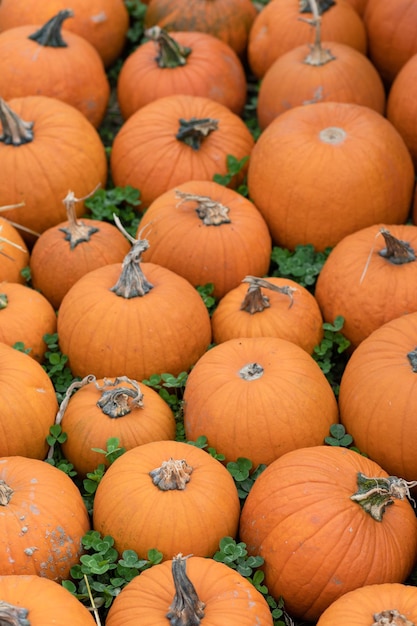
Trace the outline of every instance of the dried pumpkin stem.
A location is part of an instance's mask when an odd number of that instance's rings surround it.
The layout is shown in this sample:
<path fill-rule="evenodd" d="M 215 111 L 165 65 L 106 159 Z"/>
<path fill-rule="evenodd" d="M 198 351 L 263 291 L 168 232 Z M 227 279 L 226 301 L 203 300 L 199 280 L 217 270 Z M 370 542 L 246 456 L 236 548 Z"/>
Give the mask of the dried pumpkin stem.
<path fill-rule="evenodd" d="M 22 120 L 6 103 L 1 97 L 0 99 L 0 122 L 2 126 L 2 133 L 0 136 L 0 141 L 8 145 L 19 146 L 32 141 L 34 137 L 33 130 L 33 122 L 27 122 Z"/>
<path fill-rule="evenodd" d="M 192 201 L 197 203 L 196 212 L 199 217 L 206 226 L 217 226 L 226 223 L 232 223 L 228 215 L 230 209 L 227 207 L 207 196 L 203 196 L 184 192 L 177 190 L 175 192 L 176 197 L 181 199 L 177 206 L 178 206 L 183 202 Z"/>
<path fill-rule="evenodd" d="M 407 619 L 405 615 L 400 614 L 396 608 L 392 610 L 385 610 L 381 612 L 377 613 L 373 615 L 374 623 L 370 626 L 387 626 L 391 625 L 394 626 L 415 626 L 413 622 Z"/>
<path fill-rule="evenodd" d="M 317 0 L 309 0 L 310 5 L 313 18 L 309 19 L 299 18 L 314 27 L 315 36 L 314 43 L 310 47 L 310 52 L 305 58 L 303 62 L 312 66 L 321 66 L 336 59 L 329 49 L 323 49 L 321 41 L 321 25 L 322 19 L 318 7 Z"/>
<path fill-rule="evenodd" d="M 357 475 L 357 483 L 358 489 L 356 493 L 351 496 L 351 499 L 356 502 L 376 521 L 381 521 L 388 505 L 393 504 L 395 499 L 403 499 L 407 497 L 415 504 L 410 493 L 410 488 L 417 486 L 417 481 L 408 482 L 401 478 L 395 476 L 383 477 L 368 477 L 360 472 Z"/>
<path fill-rule="evenodd" d="M 0 479 L 0 506 L 5 506 L 9 503 L 11 498 L 13 494 L 14 493 L 12 488 L 10 488 L 4 480 Z"/>
<path fill-rule="evenodd" d="M 177 139 L 187 144 L 195 150 L 199 149 L 205 137 L 206 137 L 213 131 L 218 129 L 218 120 L 207 118 L 198 119 L 193 117 L 189 120 L 179 119 L 180 126 L 176 136 Z"/>
<path fill-rule="evenodd" d="M 0 310 L 6 309 L 8 305 L 8 299 L 7 294 L 3 293 L 0 293 Z"/>
<path fill-rule="evenodd" d="M 145 36 L 156 43 L 158 51 L 155 59 L 159 67 L 164 68 L 174 68 L 186 65 L 188 57 L 192 50 L 188 47 L 182 46 L 170 36 L 166 30 L 158 26 L 154 26 L 144 31 Z"/>
<path fill-rule="evenodd" d="M 74 192 L 70 190 L 67 194 L 63 201 L 66 211 L 68 223 L 69 225 L 58 229 L 65 234 L 64 239 L 69 242 L 71 251 L 81 242 L 88 242 L 93 234 L 99 231 L 99 228 L 94 226 L 85 224 L 82 220 L 78 220 L 77 217 L 75 207 L 76 203 L 82 202 L 96 191 L 97 187 L 89 195 L 82 198 L 76 198 Z"/>
<path fill-rule="evenodd" d="M 145 239 L 139 239 L 133 243 L 132 247 L 125 257 L 122 264 L 122 272 L 116 284 L 110 289 L 117 295 L 129 299 L 135 297 L 141 297 L 147 294 L 154 286 L 147 280 L 142 271 L 140 264 L 142 254 L 149 246 L 149 242 Z"/>
<path fill-rule="evenodd" d="M 0 601 L 0 626 L 30 626 L 30 622 L 27 618 L 29 613 L 29 610 L 23 607 L 16 606 L 4 601 Z"/>
<path fill-rule="evenodd" d="M 188 557 L 184 557 L 180 554 L 173 558 L 172 563 L 172 572 L 175 589 L 175 595 L 169 611 L 166 616 L 170 622 L 170 626 L 198 626 L 204 616 L 205 603 L 199 599 L 194 586 L 188 577 L 186 571 L 186 562 Z"/>
<path fill-rule="evenodd" d="M 239 377 L 247 381 L 255 380 L 260 378 L 263 375 L 264 371 L 263 367 L 259 364 L 255 362 L 256 363 L 250 363 L 241 368 L 238 373 Z"/>
<path fill-rule="evenodd" d="M 413 372 L 416 373 L 417 371 L 417 347 L 412 351 L 410 351 L 407 355 L 407 357 L 409 361 Z"/>
<path fill-rule="evenodd" d="M 262 293 L 261 289 L 262 287 L 288 296 L 290 300 L 289 307 L 290 309 L 293 304 L 293 294 L 297 289 L 287 285 L 281 286 L 276 285 L 264 279 L 252 276 L 247 276 L 241 281 L 249 284 L 248 290 L 242 303 L 239 309 L 250 313 L 251 315 L 270 307 L 270 302 L 268 297 Z"/>
<path fill-rule="evenodd" d="M 43 46 L 56 48 L 67 47 L 68 45 L 63 38 L 61 30 L 63 21 L 68 18 L 74 15 L 73 11 L 70 9 L 64 9 L 60 11 L 53 17 L 49 20 L 39 29 L 35 33 L 31 34 L 28 38 Z"/>
<path fill-rule="evenodd" d="M 386 247 L 379 251 L 379 255 L 394 264 L 403 264 L 413 262 L 417 259 L 414 251 L 408 242 L 399 239 L 395 237 L 385 228 L 381 228 L 380 232 L 384 238 Z"/>
<path fill-rule="evenodd" d="M 118 418 L 130 413 L 133 407 L 143 408 L 143 394 L 140 389 L 139 384 L 134 380 L 129 379 L 127 376 L 118 377 L 113 380 L 105 378 L 101 387 L 96 380 L 95 384 L 96 388 L 102 392 L 101 398 L 97 402 L 97 406 L 108 416 L 112 418 Z M 123 382 L 130 383 L 134 389 L 127 387 L 114 387 Z"/>
<path fill-rule="evenodd" d="M 160 467 L 149 472 L 153 482 L 157 487 L 163 491 L 174 490 L 184 490 L 188 482 L 190 481 L 193 468 L 187 464 L 185 459 L 175 460 L 171 457 L 168 461 L 164 461 Z"/>

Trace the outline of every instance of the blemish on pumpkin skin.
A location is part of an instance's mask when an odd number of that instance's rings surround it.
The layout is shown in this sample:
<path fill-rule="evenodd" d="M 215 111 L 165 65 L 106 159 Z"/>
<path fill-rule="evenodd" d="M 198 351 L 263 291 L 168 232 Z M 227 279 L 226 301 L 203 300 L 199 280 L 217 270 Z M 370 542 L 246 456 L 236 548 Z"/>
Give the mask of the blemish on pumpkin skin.
<path fill-rule="evenodd" d="M 40 549 L 35 546 L 31 547 L 28 547 L 24 549 L 24 553 L 29 556 L 32 556 L 36 550 Z"/>
<path fill-rule="evenodd" d="M 34 390 L 40 393 L 46 393 L 46 390 L 43 388 L 37 388 Z"/>

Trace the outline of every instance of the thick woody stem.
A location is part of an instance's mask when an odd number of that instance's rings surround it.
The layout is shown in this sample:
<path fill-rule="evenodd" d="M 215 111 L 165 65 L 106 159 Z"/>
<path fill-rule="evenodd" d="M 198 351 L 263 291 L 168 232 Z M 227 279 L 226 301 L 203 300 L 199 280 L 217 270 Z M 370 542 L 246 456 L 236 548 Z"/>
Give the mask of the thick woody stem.
<path fill-rule="evenodd" d="M 172 573 L 176 592 L 169 611 L 166 616 L 170 622 L 170 626 L 198 626 L 205 614 L 204 613 L 205 604 L 199 599 L 194 586 L 186 574 L 186 562 L 188 557 L 184 557 L 180 554 L 173 558 L 172 565 Z"/>
<path fill-rule="evenodd" d="M 288 296 L 290 300 L 289 307 L 290 309 L 293 304 L 293 294 L 296 289 L 288 285 L 282 286 L 278 286 L 264 279 L 252 276 L 246 276 L 241 282 L 249 283 L 249 287 L 240 307 L 240 310 L 244 310 L 252 315 L 258 312 L 262 312 L 266 308 L 270 307 L 270 302 L 268 297 L 261 292 L 262 287 Z"/>
<path fill-rule="evenodd" d="M 175 190 L 175 196 L 181 199 L 177 206 L 179 206 L 182 202 L 193 201 L 197 203 L 196 212 L 198 216 L 206 226 L 217 226 L 226 223 L 230 223 L 231 221 L 228 216 L 230 209 L 227 207 L 209 197 L 183 192 L 179 190 Z"/>
<path fill-rule="evenodd" d="M 193 117 L 189 120 L 181 119 L 179 121 L 180 126 L 176 136 L 177 139 L 185 143 L 195 150 L 199 149 L 205 137 L 206 137 L 212 132 L 218 129 L 218 120 L 207 118 L 198 119 Z"/>
<path fill-rule="evenodd" d="M 186 65 L 188 57 L 192 50 L 188 47 L 180 45 L 176 40 L 172 38 L 166 30 L 158 26 L 154 26 L 144 31 L 144 33 L 147 38 L 154 41 L 157 45 L 157 54 L 156 61 L 159 67 L 164 68 L 174 68 Z"/>
<path fill-rule="evenodd" d="M 139 239 L 133 243 L 132 247 L 125 257 L 122 264 L 122 272 L 116 284 L 110 289 L 117 295 L 128 299 L 136 297 L 141 297 L 147 294 L 154 286 L 147 280 L 142 271 L 140 264 L 142 254 L 149 246 L 149 242 L 145 239 Z"/>
<path fill-rule="evenodd" d="M 60 11 L 28 38 L 43 46 L 56 48 L 67 47 L 68 45 L 63 38 L 61 30 L 63 21 L 68 18 L 74 15 L 73 11 L 70 9 L 65 9 Z"/>
<path fill-rule="evenodd" d="M 0 506 L 6 506 L 10 501 L 13 494 L 14 493 L 12 488 L 10 488 L 4 480 L 0 479 Z"/>
<path fill-rule="evenodd" d="M 415 252 L 414 251 L 408 242 L 403 241 L 395 237 L 386 229 L 382 228 L 379 232 L 383 235 L 386 246 L 387 247 L 379 251 L 380 255 L 389 261 L 394 264 L 403 264 L 412 262 L 416 260 Z"/>
<path fill-rule="evenodd" d="M 160 467 L 152 470 L 149 474 L 154 484 L 163 491 L 174 490 L 184 490 L 188 482 L 190 481 L 193 468 L 187 464 L 186 460 L 175 460 L 171 457 L 168 461 L 164 461 Z"/>
<path fill-rule="evenodd" d="M 8 145 L 19 146 L 32 141 L 34 137 L 33 130 L 33 122 L 28 122 L 24 121 L 8 106 L 4 100 L 0 98 L 0 122 L 2 126 L 2 133 L 0 136 L 0 141 Z"/>
<path fill-rule="evenodd" d="M 19 607 L 0 600 L 0 626 L 30 626 L 30 622 L 27 618 L 29 610 L 23 607 Z"/>

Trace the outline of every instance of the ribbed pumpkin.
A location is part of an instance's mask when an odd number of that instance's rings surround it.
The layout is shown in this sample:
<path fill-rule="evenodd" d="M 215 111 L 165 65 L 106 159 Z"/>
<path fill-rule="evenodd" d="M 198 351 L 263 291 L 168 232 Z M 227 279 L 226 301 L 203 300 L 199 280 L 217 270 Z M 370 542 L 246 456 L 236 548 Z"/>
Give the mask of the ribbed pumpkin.
<path fill-rule="evenodd" d="M 176 425 L 172 410 L 154 389 L 123 376 L 112 379 L 96 379 L 91 375 L 82 380 L 76 391 L 61 408 L 59 422 L 68 439 L 61 446 L 64 456 L 71 462 L 78 473 L 85 476 L 88 472 L 92 472 L 100 464 L 109 465 L 108 459 L 94 449 L 106 450 L 107 441 L 111 438 L 118 438 L 120 446 L 127 450 L 151 441 L 171 439 L 175 439 Z"/>
<path fill-rule="evenodd" d="M 207 33 L 192 31 L 170 33 L 156 26 L 144 32 L 148 40 L 141 44 L 124 62 L 118 77 L 117 88 L 117 97 L 122 115 L 126 119 L 137 110 L 157 98 L 178 93 L 208 97 L 223 104 L 236 114 L 241 114 L 246 100 L 246 79 L 243 64 L 233 49 L 223 41 Z"/>
<path fill-rule="evenodd" d="M 0 539 L 0 566 L 2 575 L 11 574 L 37 575 L 59 582 L 69 577 L 71 567 L 78 563 L 83 550 L 81 540 L 84 535 L 90 528 L 90 522 L 84 502 L 78 488 L 67 474 L 46 462 L 19 456 L 3 456 L 0 460 L 0 522 L 1 526 Z"/>
<path fill-rule="evenodd" d="M 417 41 L 415 35 L 415 29 L 417 21 L 417 3 L 413 0 L 397 0 L 393 2 L 389 0 L 368 0 L 363 17 L 368 37 L 368 52 L 370 58 L 388 88 L 402 67 L 417 51 Z"/>
<path fill-rule="evenodd" d="M 58 406 L 54 388 L 50 378 L 39 363 L 26 354 L 15 349 L 0 341 L 0 456 L 9 456 L 20 455 L 26 457 L 41 459 L 45 458 L 48 447 L 46 440 L 50 427 L 54 422 Z"/>
<path fill-rule="evenodd" d="M 0 99 L 0 123 L 2 127 L 0 143 L 0 206 L 5 205 L 24 203 L 24 206 L 7 211 L 7 218 L 38 233 L 66 219 L 65 209 L 62 200 L 76 180 L 77 191 L 82 198 L 98 185 L 105 186 L 107 179 L 107 162 L 105 150 L 97 131 L 81 112 L 64 102 L 45 96 L 27 96 L 10 100 L 7 104 Z M 78 203 L 77 216 L 84 213 L 84 203 Z M 27 233 L 22 230 L 22 235 L 26 241 Z"/>
<path fill-rule="evenodd" d="M 22 284 L 4 281 L 0 283 L 0 341 L 12 347 L 17 343 L 22 343 L 25 349 L 29 350 L 28 355 L 38 361 L 42 362 L 47 345 L 42 337 L 47 334 L 55 334 L 57 324 L 55 310 L 47 299 L 36 290 Z"/>
<path fill-rule="evenodd" d="M 389 320 L 417 310 L 417 297 L 412 286 L 417 279 L 417 225 L 384 225 L 380 224 L 359 230 L 342 239 L 330 253 L 317 279 L 315 294 L 325 321 L 332 322 L 338 314 L 344 317 L 343 333 L 350 341 L 353 347 L 357 346 L 376 329 Z"/>
<path fill-rule="evenodd" d="M 409 480 L 417 481 L 417 462 L 413 443 L 415 439 L 416 427 L 415 401 L 417 368 L 416 351 L 417 313 L 414 312 L 391 320 L 375 331 L 361 343 L 350 358 L 341 379 L 339 400 L 341 421 L 353 438 L 356 446 L 385 468 L 388 472 L 397 474 Z"/>
<path fill-rule="evenodd" d="M 124 0 L 76 0 L 71 0 L 70 7 L 75 15 L 65 23 L 64 28 L 83 37 L 93 45 L 99 53 L 105 66 L 109 67 L 120 55 L 124 47 L 129 26 L 129 15 Z M 36 0 L 3 0 L 0 4 L 0 31 L 27 24 L 39 24 L 49 20 L 56 12 L 69 8 L 67 0 L 44 0 L 40 2 Z"/>
<path fill-rule="evenodd" d="M 54 626 L 58 619 L 61 626 L 95 626 L 96 622 L 88 609 L 73 595 L 62 586 L 54 581 L 35 575 L 0 575 L 0 597 L 2 601 L 2 616 L 4 623 L 20 625 L 27 624 L 31 626 Z"/>
<path fill-rule="evenodd" d="M 168 191 L 154 200 L 142 218 L 138 227 L 138 233 L 142 231 L 146 235 L 150 245 L 143 255 L 143 260 L 164 266 L 187 279 L 194 286 L 210 283 L 214 285 L 213 297 L 220 298 L 237 285 L 248 274 L 264 274 L 268 271 L 272 247 L 268 228 L 262 216 L 253 204 L 238 192 L 212 181 L 199 181 L 191 180 Z"/>
<path fill-rule="evenodd" d="M 140 381 L 154 374 L 169 373 L 176 375 L 189 369 L 206 350 L 211 340 L 211 328 L 209 314 L 202 299 L 197 291 L 187 280 L 164 267 L 151 263 L 140 263 L 141 255 L 148 245 L 147 240 L 138 240 L 132 247 L 122 263 L 107 265 L 90 272 L 78 280 L 65 296 L 59 309 L 57 326 L 61 351 L 68 356 L 70 367 L 74 375 L 82 377 L 93 373 L 97 378 L 124 376 Z"/>
<path fill-rule="evenodd" d="M 246 337 L 278 337 L 295 343 L 311 354 L 315 346 L 319 344 L 323 336 L 323 321 L 321 312 L 315 297 L 304 287 L 291 280 L 275 276 L 264 278 L 253 276 L 246 276 L 240 285 L 229 291 L 218 303 L 211 318 L 213 341 L 218 344 L 233 338 Z"/>
<path fill-rule="evenodd" d="M 361 17 L 363 17 L 367 4 L 368 0 L 348 0 L 348 1 L 357 11 Z"/>
<path fill-rule="evenodd" d="M 305 24 L 299 19 L 311 19 L 312 15 L 309 0 L 274 0 L 265 5 L 255 19 L 249 34 L 248 47 L 248 59 L 251 70 L 258 78 L 262 78 L 273 62 L 283 54 L 296 47 L 305 44 L 309 41 L 309 35 Z M 350 46 L 362 53 L 366 53 L 367 45 L 367 36 L 363 21 L 347 0 L 335 0 L 335 2 L 326 3 L 322 12 L 322 40 L 339 42 Z M 314 34 L 310 39 L 314 40 Z"/>
<path fill-rule="evenodd" d="M 42 95 L 56 98 L 69 104 L 81 111 L 97 129 L 105 115 L 110 94 L 110 87 L 101 58 L 96 50 L 84 37 L 67 31 L 62 32 L 62 23 L 73 15 L 73 11 L 68 9 L 59 12 L 41 26 L 24 25 L 9 29 L 0 33 L 0 92 L 4 100 L 31 95 Z"/>
<path fill-rule="evenodd" d="M 315 622 L 330 604 L 345 593 L 368 584 L 405 581 L 415 563 L 417 554 L 417 520 L 412 506 L 406 498 L 410 488 L 403 479 L 391 476 L 377 464 L 354 451 L 342 447 L 318 446 L 290 452 L 273 462 L 256 480 L 244 504 L 241 516 L 239 534 L 250 554 L 258 554 L 264 558 L 265 583 L 270 593 L 276 598 L 283 597 L 286 610 L 295 619 Z"/>
<path fill-rule="evenodd" d="M 178 441 L 157 441 L 138 446 L 124 453 L 108 469 L 99 484 L 95 495 L 93 511 L 93 527 L 103 535 L 111 535 L 115 540 L 115 548 L 121 554 L 126 548 L 136 551 L 140 558 L 147 558 L 148 551 L 155 548 L 161 552 L 164 560 L 170 559 L 179 552 L 205 557 L 213 556 L 218 548 L 220 539 L 227 536 L 236 537 L 240 508 L 237 489 L 231 475 L 222 463 L 200 448 Z"/>
<path fill-rule="evenodd" d="M 23 284 L 25 283 L 25 279 L 21 273 L 22 270 L 29 265 L 29 260 L 30 254 L 27 246 L 16 227 L 5 218 L 0 216 L 0 281 L 6 280 L 10 282 L 17 282 Z"/>
<path fill-rule="evenodd" d="M 240 457 L 250 459 L 254 468 L 261 464 L 268 464 L 292 449 L 320 445 L 328 434 L 330 426 L 338 420 L 338 409 L 332 389 L 319 366 L 307 352 L 295 344 L 276 337 L 230 339 L 212 348 L 198 360 L 188 377 L 184 392 L 184 424 L 187 440 L 195 441 L 201 436 L 207 436 L 208 445 L 225 456 L 225 462 L 235 461 Z"/>
<path fill-rule="evenodd" d="M 146 28 L 157 25 L 171 31 L 184 31 L 184 30 L 205 32 L 213 35 L 230 45 L 239 56 L 245 54 L 249 33 L 257 13 L 255 6 L 251 0 L 150 0 L 145 16 L 144 24 Z"/>
<path fill-rule="evenodd" d="M 201 620 L 214 626 L 223 626 L 226 622 L 231 626 L 272 626 L 273 621 L 270 609 L 265 599 L 248 579 L 225 564 L 214 560 L 195 556 L 183 557 L 180 553 L 170 560 L 156 565 L 137 576 L 124 587 L 111 606 L 106 621 L 106 626 L 133 626 L 139 623 L 143 626 L 159 626 L 181 624 L 199 624 Z"/>
<path fill-rule="evenodd" d="M 316 626 L 333 626 L 337 624 L 341 626 L 370 626 L 370 617 L 374 619 L 373 626 L 383 626 L 391 624 L 401 626 L 414 626 L 417 621 L 417 588 L 413 585 L 397 583 L 384 583 L 386 584 L 367 585 L 352 591 L 339 598 L 326 609 L 318 621 Z"/>
<path fill-rule="evenodd" d="M 115 225 L 105 221 L 101 221 L 88 218 L 78 219 L 76 206 L 85 199 L 76 198 L 73 192 L 69 191 L 63 201 L 68 219 L 49 228 L 38 237 L 31 251 L 30 262 L 32 285 L 46 297 L 55 309 L 58 309 L 64 296 L 77 280 L 88 272 L 104 265 L 121 262 L 130 249 L 130 243 L 122 233 Z"/>
<path fill-rule="evenodd" d="M 243 120 L 225 106 L 208 98 L 183 94 L 176 94 L 159 98 L 138 110 L 123 124 L 113 143 L 111 154 L 111 172 L 114 183 L 118 186 L 129 185 L 141 191 L 141 209 L 145 209 L 159 196 L 173 187 L 190 180 L 212 180 L 215 174 L 227 175 L 227 157 L 231 155 L 240 161 L 249 157 L 254 144 L 253 137 Z M 228 186 L 235 188 L 241 181 L 246 170 L 245 166 L 239 176 L 233 176 Z"/>
<path fill-rule="evenodd" d="M 383 115 L 386 99 L 383 83 L 376 69 L 365 55 L 351 46 L 338 42 L 321 42 L 321 16 L 315 14 L 313 22 L 316 30 L 315 40 L 312 45 L 305 44 L 298 46 L 279 56 L 267 70 L 261 82 L 257 102 L 257 114 L 260 127 L 265 128 L 276 116 L 293 107 L 305 104 L 326 101 L 349 102 L 370 107 Z"/>
<path fill-rule="evenodd" d="M 414 169 L 410 154 L 401 136 L 389 121 L 368 107 L 350 103 L 320 102 L 310 105 L 296 107 L 278 116 L 262 133 L 252 151 L 248 172 L 249 195 L 268 223 L 274 243 L 292 249 L 299 244 L 312 244 L 318 251 L 333 246 L 345 236 L 355 231 L 380 222 L 389 224 L 405 222 L 410 210 L 414 188 Z"/>

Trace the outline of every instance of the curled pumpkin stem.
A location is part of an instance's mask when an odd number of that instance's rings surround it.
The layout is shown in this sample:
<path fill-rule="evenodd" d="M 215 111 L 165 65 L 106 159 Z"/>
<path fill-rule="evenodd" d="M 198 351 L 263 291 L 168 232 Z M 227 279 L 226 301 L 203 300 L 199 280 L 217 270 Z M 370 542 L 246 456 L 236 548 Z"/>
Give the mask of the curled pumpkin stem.
<path fill-rule="evenodd" d="M 68 45 L 64 39 L 63 39 L 61 30 L 63 21 L 70 17 L 73 17 L 74 13 L 71 9 L 64 9 L 60 11 L 53 17 L 49 20 L 39 29 L 31 35 L 28 38 L 43 46 L 57 48 L 67 47 Z"/>
<path fill-rule="evenodd" d="M 101 398 L 98 400 L 97 405 L 105 414 L 112 418 L 116 418 L 121 417 L 131 412 L 134 407 L 143 408 L 143 395 L 137 382 L 125 376 L 118 377 L 113 380 L 105 378 L 101 387 L 96 380 L 95 384 L 96 388 L 102 392 Z M 133 389 L 128 387 L 115 387 L 122 382 L 126 382 L 132 385 Z"/>
<path fill-rule="evenodd" d="M 175 192 L 176 197 L 180 198 L 180 202 L 176 205 L 178 206 L 183 202 L 193 201 L 197 203 L 196 212 L 198 216 L 206 226 L 217 226 L 226 223 L 230 223 L 231 221 L 228 215 L 230 210 L 229 208 L 207 196 L 203 196 L 196 194 L 187 193 L 177 189 Z"/>
<path fill-rule="evenodd" d="M 172 573 L 176 592 L 169 611 L 166 616 L 170 622 L 170 626 L 198 626 L 204 616 L 205 603 L 200 600 L 194 586 L 188 577 L 186 571 L 186 564 L 188 557 L 183 557 L 181 553 L 173 558 L 172 565 Z"/>
<path fill-rule="evenodd" d="M 261 312 L 266 308 L 270 307 L 270 302 L 268 297 L 261 292 L 261 287 L 275 292 L 283 294 L 289 297 L 289 308 L 293 307 L 293 295 L 296 290 L 296 288 L 287 285 L 283 286 L 278 286 L 264 279 L 248 275 L 241 281 L 249 284 L 248 290 L 242 303 L 240 309 L 252 314 L 257 312 Z"/>
<path fill-rule="evenodd" d="M 410 493 L 411 488 L 417 486 L 417 481 L 413 481 L 409 482 L 404 479 L 395 476 L 383 477 L 368 477 L 359 471 L 357 478 L 358 491 L 350 497 L 356 502 L 376 521 L 382 521 L 383 516 L 387 507 L 393 503 L 395 499 L 401 499 L 409 498 L 414 505 L 416 504 Z"/>

